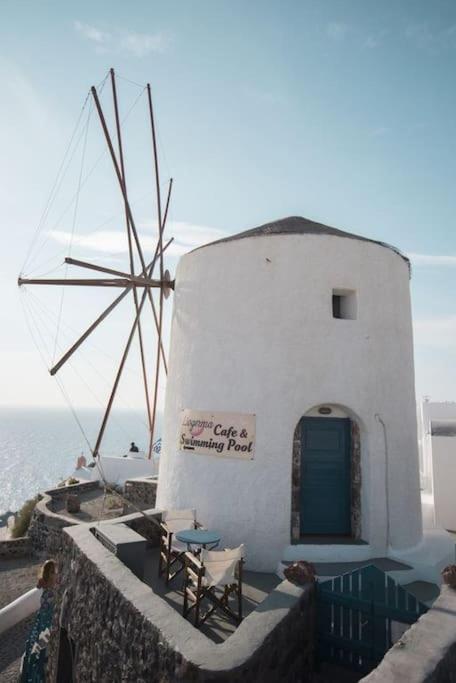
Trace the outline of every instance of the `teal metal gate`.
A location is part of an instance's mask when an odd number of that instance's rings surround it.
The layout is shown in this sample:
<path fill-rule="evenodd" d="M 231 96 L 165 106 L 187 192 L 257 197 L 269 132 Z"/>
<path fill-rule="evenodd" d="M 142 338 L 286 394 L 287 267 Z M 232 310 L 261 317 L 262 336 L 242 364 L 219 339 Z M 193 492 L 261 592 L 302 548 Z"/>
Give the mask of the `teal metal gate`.
<path fill-rule="evenodd" d="M 318 584 L 318 650 L 320 662 L 330 662 L 366 673 L 375 668 L 399 636 L 405 625 L 413 624 L 428 608 L 395 582 L 376 566 L 370 565 L 339 577 Z"/>

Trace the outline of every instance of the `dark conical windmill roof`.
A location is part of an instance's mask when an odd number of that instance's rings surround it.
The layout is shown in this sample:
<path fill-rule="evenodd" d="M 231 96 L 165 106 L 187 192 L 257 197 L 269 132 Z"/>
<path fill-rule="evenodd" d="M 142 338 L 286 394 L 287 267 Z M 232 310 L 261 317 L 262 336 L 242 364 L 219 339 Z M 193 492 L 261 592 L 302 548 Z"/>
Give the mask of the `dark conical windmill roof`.
<path fill-rule="evenodd" d="M 302 234 L 326 235 L 359 240 L 377 244 L 384 247 L 392 250 L 399 255 L 409 264 L 409 260 L 398 249 L 386 243 L 344 231 L 298 216 L 292 216 L 267 223 L 262 225 L 215 241 L 198 248 L 199 249 L 214 245 L 241 239 L 267 235 Z"/>

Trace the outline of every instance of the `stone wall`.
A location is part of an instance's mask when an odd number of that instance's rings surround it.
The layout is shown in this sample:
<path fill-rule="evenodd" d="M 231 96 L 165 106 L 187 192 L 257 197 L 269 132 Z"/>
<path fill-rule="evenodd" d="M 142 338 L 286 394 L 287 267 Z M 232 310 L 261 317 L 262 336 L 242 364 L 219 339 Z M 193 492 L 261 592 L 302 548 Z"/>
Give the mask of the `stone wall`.
<path fill-rule="evenodd" d="M 5 559 L 28 556 L 34 552 L 48 552 L 53 553 L 57 552 L 61 544 L 62 528 L 79 523 L 76 521 L 72 521 L 67 517 L 58 514 L 53 511 L 55 501 L 60 500 L 70 493 L 77 494 L 99 489 L 99 481 L 87 482 L 51 489 L 45 492 L 33 511 L 27 535 L 22 537 L 0 541 L 0 558 Z"/>
<path fill-rule="evenodd" d="M 123 494 L 125 498 L 136 506 L 142 509 L 146 506 L 149 508 L 154 508 L 156 501 L 157 484 L 158 482 L 157 478 L 152 478 L 145 477 L 141 478 L 136 478 L 128 480 L 125 482 Z M 135 511 L 135 507 L 124 504 L 124 514 Z"/>
<path fill-rule="evenodd" d="M 79 483 L 66 486 L 57 487 L 46 491 L 45 494 L 49 495 L 53 499 L 61 499 L 65 497 L 68 493 L 75 494 L 84 493 L 95 490 L 100 488 L 100 483 L 97 479 L 97 481 L 84 481 Z"/>
<path fill-rule="evenodd" d="M 133 515 L 131 521 L 125 521 L 131 528 L 149 541 L 150 546 L 155 547 L 159 547 L 161 532 L 160 524 L 161 518 L 161 514 L 159 514 L 150 519 L 148 519 L 142 515 Z M 125 520 L 124 516 L 123 520 Z"/>
<path fill-rule="evenodd" d="M 30 537 L 19 537 L 21 538 L 11 539 L 0 541 L 0 559 L 8 559 L 29 556 L 32 552 L 32 545 Z"/>
<path fill-rule="evenodd" d="M 361 680 L 367 683 L 401 683 L 406 680 L 415 683 L 454 683 L 456 679 L 456 590 L 443 586 L 439 597 L 429 611 L 418 620 L 387 653 L 379 666 L 366 677 Z"/>
<path fill-rule="evenodd" d="M 28 532 L 27 534 L 35 552 L 45 552 L 53 554 L 59 551 L 62 541 L 62 531 L 65 527 L 77 525 L 80 522 L 73 521 L 66 516 L 58 514 L 53 511 L 55 502 L 64 498 L 69 494 L 79 494 L 97 489 L 99 486 L 99 482 L 85 482 L 77 484 L 51 489 L 45 492 L 42 499 L 37 503 L 33 512 Z"/>
<path fill-rule="evenodd" d="M 49 682 L 57 681 L 58 635 L 62 627 L 74 644 L 75 680 L 79 683 L 173 683 L 207 682 L 254 683 L 294 683 L 310 681 L 313 652 L 315 607 L 313 586 L 297 587 L 284 580 L 266 599 L 259 608 L 245 618 L 234 634 L 223 643 L 217 644 L 207 638 L 146 585 L 138 579 L 107 549 L 100 544 L 87 525 L 65 530 L 59 561 L 61 576 L 57 597 L 54 624 L 49 650 Z"/>
<path fill-rule="evenodd" d="M 73 522 L 67 517 L 54 513 L 50 508 L 52 505 L 52 498 L 45 494 L 42 500 L 38 502 L 33 512 L 28 532 L 28 536 L 32 545 L 34 552 L 44 552 L 54 554 L 59 551 L 62 543 L 62 531 L 65 527 L 77 524 L 77 522 Z"/>

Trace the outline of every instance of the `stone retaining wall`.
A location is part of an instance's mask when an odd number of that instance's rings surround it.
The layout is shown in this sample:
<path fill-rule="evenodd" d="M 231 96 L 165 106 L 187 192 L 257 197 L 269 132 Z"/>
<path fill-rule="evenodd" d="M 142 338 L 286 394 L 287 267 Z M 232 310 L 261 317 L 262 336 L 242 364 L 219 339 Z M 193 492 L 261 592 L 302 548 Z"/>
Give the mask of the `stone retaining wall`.
<path fill-rule="evenodd" d="M 19 537 L 21 538 L 11 539 L 0 541 L 0 559 L 7 559 L 31 556 L 32 550 L 32 545 L 30 537 Z"/>
<path fill-rule="evenodd" d="M 45 494 L 42 500 L 38 502 L 33 512 L 28 532 L 28 536 L 32 545 L 34 552 L 45 552 L 54 554 L 60 550 L 62 542 L 62 531 L 65 527 L 76 525 L 78 522 L 73 522 L 68 518 L 52 512 L 50 508 L 52 505 L 52 498 Z"/>
<path fill-rule="evenodd" d="M 88 525 L 64 530 L 62 551 L 59 560 L 61 578 L 57 595 L 54 624 L 49 649 L 49 682 L 57 681 L 59 639 L 58 635 L 62 627 L 75 645 L 75 680 L 79 683 L 188 683 L 196 681 L 234 683 L 305 683 L 310 680 L 314 641 L 314 589 L 311 585 L 301 588 L 284 581 L 270 594 L 258 609 L 251 613 L 225 642 L 217 644 L 207 638 L 131 572 L 93 536 Z M 120 517 L 116 522 L 127 521 Z"/>
<path fill-rule="evenodd" d="M 140 507 L 141 509 L 145 506 L 151 508 L 155 508 L 158 479 L 144 477 L 127 480 L 124 485 L 124 490 L 123 494 L 126 499 L 130 501 L 136 506 Z M 134 507 L 124 504 L 124 515 L 134 511 Z"/>
<path fill-rule="evenodd" d="M 45 491 L 45 494 L 49 495 L 53 499 L 61 499 L 69 493 L 74 494 L 84 493 L 90 491 L 96 490 L 100 487 L 100 483 L 97 479 L 97 481 L 86 481 L 71 485 L 58 487 Z"/>
<path fill-rule="evenodd" d="M 45 552 L 53 554 L 59 551 L 62 541 L 62 531 L 65 527 L 78 525 L 80 522 L 68 518 L 53 511 L 55 501 L 64 499 L 68 494 L 79 494 L 97 489 L 99 486 L 99 482 L 85 482 L 77 484 L 51 489 L 45 492 L 42 499 L 37 503 L 33 512 L 29 528 L 27 534 L 35 552 Z"/>
<path fill-rule="evenodd" d="M 411 683 L 452 683 L 456 681 L 456 590 L 443 586 L 439 597 L 428 612 L 419 619 L 388 652 L 378 667 L 362 680 L 366 683 L 403 683 L 407 681 Z"/>
<path fill-rule="evenodd" d="M 151 547 L 158 547 L 160 543 L 161 530 L 160 526 L 161 518 L 161 514 L 157 514 L 153 519 L 147 519 L 142 515 L 135 515 L 124 517 L 121 519 L 136 532 L 148 540 Z"/>

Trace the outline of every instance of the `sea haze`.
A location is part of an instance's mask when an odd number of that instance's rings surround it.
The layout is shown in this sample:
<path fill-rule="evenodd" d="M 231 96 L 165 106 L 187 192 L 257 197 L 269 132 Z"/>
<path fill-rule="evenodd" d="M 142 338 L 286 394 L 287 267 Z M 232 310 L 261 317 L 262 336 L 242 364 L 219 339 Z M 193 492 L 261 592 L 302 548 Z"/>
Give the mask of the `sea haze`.
<path fill-rule="evenodd" d="M 60 409 L 2 408 L 0 410 L 0 514 L 10 510 L 15 511 L 29 498 L 37 493 L 53 486 L 73 472 L 78 457 L 82 452 L 90 463 L 91 457 L 89 448 L 71 412 Z M 135 441 L 142 450 L 148 447 L 148 432 L 146 419 L 142 414 L 131 411 L 114 411 L 108 425 L 100 453 L 108 455 L 122 455 L 128 451 L 130 442 Z M 101 411 L 78 411 L 77 415 L 93 447 L 102 418 Z M 161 416 L 159 414 L 156 435 L 160 435 Z"/>

